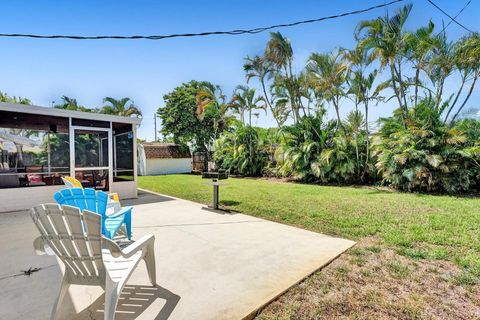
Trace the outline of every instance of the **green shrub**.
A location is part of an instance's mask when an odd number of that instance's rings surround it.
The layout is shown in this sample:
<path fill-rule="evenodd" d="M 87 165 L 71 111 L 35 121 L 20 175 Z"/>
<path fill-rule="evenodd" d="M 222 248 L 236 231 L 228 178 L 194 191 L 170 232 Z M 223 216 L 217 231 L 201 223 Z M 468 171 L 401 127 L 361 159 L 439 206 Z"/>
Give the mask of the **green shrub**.
<path fill-rule="evenodd" d="M 443 192 L 452 193 L 472 191 L 478 181 L 478 139 L 469 140 L 469 135 L 472 137 L 479 134 L 478 125 L 470 125 L 470 133 L 466 132 L 467 123 L 460 123 L 450 126 L 443 123 L 440 117 L 444 108 L 434 108 L 432 99 L 424 99 L 415 107 L 410 110 L 405 125 L 397 114 L 390 118 L 381 120 L 383 125 L 374 140 L 372 147 L 377 158 L 376 166 L 382 178 L 383 183 L 402 190 L 411 191 Z"/>
<path fill-rule="evenodd" d="M 232 132 L 224 133 L 215 143 L 215 148 L 214 159 L 216 163 L 220 168 L 229 170 L 231 173 L 249 176 L 258 176 L 262 174 L 263 169 L 266 165 L 268 160 L 268 156 L 267 152 L 264 148 L 263 140 L 259 136 L 256 128 L 249 126 L 239 126 Z"/>

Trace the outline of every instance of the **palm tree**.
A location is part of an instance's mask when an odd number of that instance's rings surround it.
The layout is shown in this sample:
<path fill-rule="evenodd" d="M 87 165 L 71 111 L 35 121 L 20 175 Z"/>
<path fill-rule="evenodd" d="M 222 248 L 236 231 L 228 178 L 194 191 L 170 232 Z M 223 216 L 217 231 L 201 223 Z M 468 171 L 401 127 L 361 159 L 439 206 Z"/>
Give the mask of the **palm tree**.
<path fill-rule="evenodd" d="M 378 18 L 373 20 L 363 21 L 358 24 L 355 34 L 356 39 L 359 40 L 358 46 L 370 51 L 371 59 L 379 59 L 382 68 L 389 66 L 391 77 L 391 81 L 396 98 L 402 111 L 402 117 L 405 127 L 405 121 L 408 111 L 408 107 L 406 97 L 406 89 L 402 76 L 402 64 L 404 61 L 403 53 L 405 52 L 407 41 L 406 42 L 407 35 L 404 30 L 405 23 L 409 15 L 412 8 L 411 3 L 396 11 L 392 17 L 387 16 Z"/>
<path fill-rule="evenodd" d="M 272 32 L 270 35 L 270 39 L 266 46 L 265 55 L 266 60 L 274 67 L 274 75 L 276 84 L 285 86 L 288 93 L 293 116 L 295 123 L 300 118 L 299 109 L 303 108 L 301 99 L 299 95 L 299 86 L 298 81 L 293 73 L 292 65 L 293 59 L 293 50 L 290 41 L 279 32 Z"/>
<path fill-rule="evenodd" d="M 65 96 L 61 96 L 62 102 L 61 104 L 54 105 L 54 108 L 67 110 L 76 111 L 89 112 L 96 111 L 81 105 L 79 105 L 76 99 L 68 97 L 64 95 Z"/>
<path fill-rule="evenodd" d="M 252 111 L 261 109 L 265 110 L 265 105 L 258 105 L 262 102 L 264 102 L 264 98 L 259 96 L 255 96 L 256 92 L 255 88 L 250 88 L 246 86 L 240 86 L 242 85 L 236 87 L 229 106 L 235 110 L 240 116 L 243 125 L 245 123 L 244 114 L 248 111 L 249 122 L 247 123 L 251 126 L 252 115 Z"/>
<path fill-rule="evenodd" d="M 462 103 L 452 118 L 451 122 L 453 123 L 457 117 L 459 115 L 470 98 L 480 74 L 480 34 L 473 34 L 460 40 L 455 47 L 455 58 L 457 66 L 462 73 L 462 83 L 457 95 L 448 112 L 445 118 L 446 122 L 451 111 L 452 111 L 464 85 L 469 77 L 471 80 L 471 84 L 468 92 Z"/>
<path fill-rule="evenodd" d="M 19 104 L 29 105 L 31 104 L 31 100 L 27 98 L 18 97 L 14 96 L 10 96 L 6 93 L 4 93 L 0 91 L 0 102 L 4 102 L 8 103 Z"/>
<path fill-rule="evenodd" d="M 441 105 L 442 98 L 445 80 L 452 73 L 455 66 L 454 59 L 454 47 L 452 43 L 447 41 L 447 37 L 443 32 L 435 37 L 432 48 L 433 48 L 433 53 L 430 62 L 429 74 L 430 78 L 436 87 L 435 95 L 436 97 L 435 108 L 439 109 Z"/>
<path fill-rule="evenodd" d="M 334 106 L 337 119 L 337 128 L 343 127 L 339 112 L 340 104 L 340 99 L 345 96 L 344 87 L 348 72 L 348 66 L 342 58 L 341 52 L 339 50 L 325 54 L 314 53 L 309 56 L 306 68 L 311 82 L 316 91 L 323 92 L 324 98 Z"/>
<path fill-rule="evenodd" d="M 130 98 L 126 97 L 122 98 L 118 100 L 111 97 L 106 97 L 103 99 L 103 103 L 109 103 L 109 105 L 105 105 L 102 109 L 102 113 L 108 114 L 129 117 L 134 116 L 141 117 L 142 113 L 138 107 L 134 103 Z"/>
<path fill-rule="evenodd" d="M 199 83 L 199 89 L 197 93 L 196 99 L 197 109 L 196 111 L 198 119 L 203 120 L 207 114 L 213 119 L 213 125 L 215 132 L 215 137 L 217 137 L 217 134 L 220 128 L 228 122 L 227 112 L 228 110 L 228 105 L 226 102 L 226 96 L 224 95 L 220 86 L 205 81 Z"/>
<path fill-rule="evenodd" d="M 271 62 L 263 57 L 257 55 L 251 58 L 247 56 L 245 59 L 246 61 L 243 67 L 246 73 L 247 85 L 252 78 L 258 78 L 261 86 L 264 100 L 267 106 L 271 112 L 273 117 L 277 124 L 277 127 L 280 129 L 284 122 L 283 118 L 285 118 L 282 109 L 277 109 L 272 102 L 272 100 L 267 93 L 266 85 L 266 81 L 271 78 L 273 70 Z"/>
<path fill-rule="evenodd" d="M 422 70 L 428 74 L 430 62 L 437 39 L 433 36 L 434 24 L 431 20 L 427 27 L 422 27 L 411 33 L 407 33 L 405 37 L 406 41 L 406 48 L 407 56 L 412 64 L 413 64 L 415 69 L 414 88 L 414 105 L 417 105 L 418 101 L 418 91 L 421 84 L 420 77 Z"/>

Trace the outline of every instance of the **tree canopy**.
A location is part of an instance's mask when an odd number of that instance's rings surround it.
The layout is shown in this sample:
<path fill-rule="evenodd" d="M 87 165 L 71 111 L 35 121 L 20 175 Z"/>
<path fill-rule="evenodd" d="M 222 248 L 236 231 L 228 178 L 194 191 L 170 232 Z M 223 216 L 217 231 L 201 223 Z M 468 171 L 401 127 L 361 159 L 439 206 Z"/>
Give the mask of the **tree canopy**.
<path fill-rule="evenodd" d="M 218 108 L 218 105 L 225 102 L 214 102 L 215 92 L 215 86 L 209 83 L 204 83 L 195 81 L 194 80 L 177 87 L 171 92 L 164 96 L 165 106 L 158 108 L 157 112 L 162 122 L 162 127 L 161 132 L 166 138 L 171 137 L 175 143 L 190 145 L 195 151 L 210 151 L 212 143 L 224 129 L 224 125 L 223 121 L 218 121 L 219 117 L 218 112 L 213 108 Z"/>

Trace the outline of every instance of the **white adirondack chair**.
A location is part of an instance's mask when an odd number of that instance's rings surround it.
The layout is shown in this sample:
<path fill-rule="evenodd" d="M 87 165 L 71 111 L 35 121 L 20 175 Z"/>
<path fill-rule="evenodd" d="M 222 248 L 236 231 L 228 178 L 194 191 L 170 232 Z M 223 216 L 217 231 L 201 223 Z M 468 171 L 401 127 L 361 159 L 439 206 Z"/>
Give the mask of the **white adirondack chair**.
<path fill-rule="evenodd" d="M 122 250 L 116 243 L 111 240 L 101 236 L 101 216 L 88 210 L 81 213 L 77 207 L 67 206 L 60 206 L 56 204 L 42 204 L 31 209 L 31 216 L 41 235 L 34 240 L 34 248 L 38 254 L 44 254 L 57 255 L 65 265 L 65 271 L 59 293 L 52 310 L 51 319 L 54 320 L 70 284 L 101 286 L 105 291 L 105 308 L 104 319 L 114 320 L 116 306 L 122 290 L 126 282 L 141 259 L 145 260 L 150 281 L 155 287 L 156 283 L 156 272 L 154 250 L 154 235 L 146 235 Z"/>

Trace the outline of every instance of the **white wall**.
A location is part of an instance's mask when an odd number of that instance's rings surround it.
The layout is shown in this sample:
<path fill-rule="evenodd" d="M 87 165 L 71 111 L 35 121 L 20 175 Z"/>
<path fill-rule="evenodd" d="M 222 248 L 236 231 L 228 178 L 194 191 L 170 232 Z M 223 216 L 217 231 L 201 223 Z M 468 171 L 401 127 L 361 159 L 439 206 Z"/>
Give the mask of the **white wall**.
<path fill-rule="evenodd" d="M 192 158 L 177 158 L 175 159 L 146 159 L 146 175 L 158 175 L 165 174 L 186 173 L 190 173 L 192 170 Z"/>
<path fill-rule="evenodd" d="M 12 188 L 4 188 L 0 189 L 0 212 L 5 212 L 23 210 L 27 210 L 37 205 L 47 203 L 57 203 L 53 198 L 54 193 L 66 187 L 63 185 L 56 185 L 54 186 L 42 186 L 34 187 Z"/>

